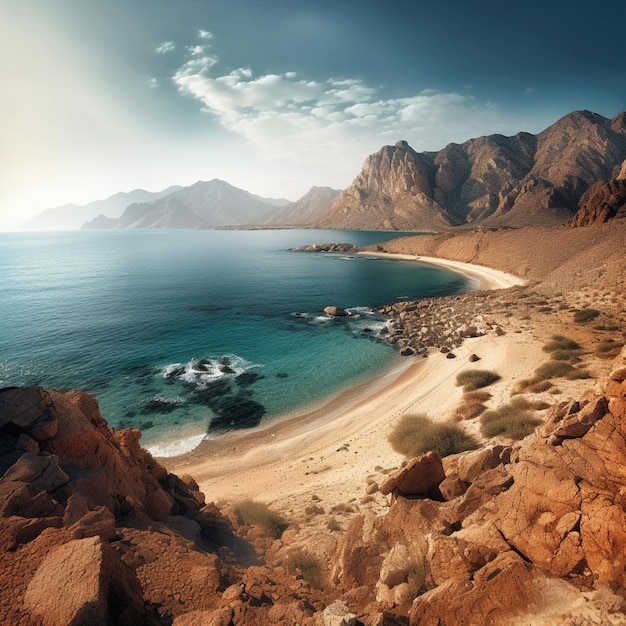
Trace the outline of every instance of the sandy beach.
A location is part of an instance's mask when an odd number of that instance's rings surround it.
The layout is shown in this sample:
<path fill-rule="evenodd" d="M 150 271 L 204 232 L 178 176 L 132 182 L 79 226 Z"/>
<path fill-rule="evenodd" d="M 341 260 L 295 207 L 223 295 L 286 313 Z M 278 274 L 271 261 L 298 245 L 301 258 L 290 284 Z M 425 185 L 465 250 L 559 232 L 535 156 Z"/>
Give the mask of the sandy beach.
<path fill-rule="evenodd" d="M 261 426 L 253 430 L 236 432 L 203 442 L 191 453 L 161 460 L 172 471 L 193 476 L 208 499 L 217 502 L 234 502 L 247 498 L 259 500 L 294 516 L 313 499 L 322 502 L 346 503 L 365 493 L 367 481 L 383 481 L 387 472 L 403 463 L 403 457 L 392 450 L 387 438 L 397 419 L 408 412 L 425 413 L 435 420 L 448 420 L 461 398 L 462 390 L 454 384 L 456 375 L 465 368 L 476 367 L 469 360 L 469 354 L 480 354 L 480 368 L 498 371 L 503 379 L 490 389 L 496 401 L 508 398 L 514 379 L 531 374 L 541 356 L 541 342 L 529 332 L 508 332 L 503 337 L 491 334 L 467 340 L 455 353 L 457 358 L 450 359 L 437 351 L 427 358 L 409 357 L 396 369 L 377 379 L 345 391 L 309 413 L 291 416 Z M 475 280 L 480 289 L 500 289 L 524 283 L 519 278 L 490 268 L 434 258 L 405 255 L 388 255 L 398 258 L 436 264 L 461 272 Z"/>

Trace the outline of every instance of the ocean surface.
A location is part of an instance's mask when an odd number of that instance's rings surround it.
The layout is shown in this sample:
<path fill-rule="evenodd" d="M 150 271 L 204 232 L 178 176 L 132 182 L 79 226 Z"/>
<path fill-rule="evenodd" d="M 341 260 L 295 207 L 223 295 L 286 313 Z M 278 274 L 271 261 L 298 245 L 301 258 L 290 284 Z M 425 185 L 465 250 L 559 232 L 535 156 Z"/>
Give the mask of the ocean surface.
<path fill-rule="evenodd" d="M 81 389 L 96 395 L 103 415 L 112 427 L 139 427 L 143 432 L 142 443 L 158 454 L 175 454 L 194 447 L 205 435 L 212 436 L 229 429 L 251 427 L 263 421 L 310 407 L 348 387 L 390 369 L 402 357 L 380 337 L 387 323 L 373 312 L 374 307 L 402 299 L 437 296 L 465 291 L 471 287 L 468 280 L 459 274 L 424 264 L 365 256 L 295 252 L 291 248 L 316 242 L 347 242 L 363 245 L 397 237 L 402 233 L 304 230 L 272 230 L 264 231 L 144 231 L 32 233 L 0 233 L 0 386 L 37 385 L 60 389 Z M 322 309 L 330 304 L 350 309 L 355 314 L 348 318 L 327 318 Z"/>

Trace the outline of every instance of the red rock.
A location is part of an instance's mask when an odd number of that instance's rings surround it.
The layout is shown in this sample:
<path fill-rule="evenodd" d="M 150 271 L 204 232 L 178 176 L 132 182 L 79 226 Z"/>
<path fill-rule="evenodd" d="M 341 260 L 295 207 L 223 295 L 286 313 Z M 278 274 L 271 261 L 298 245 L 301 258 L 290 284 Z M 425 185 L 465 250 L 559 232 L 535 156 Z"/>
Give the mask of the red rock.
<path fill-rule="evenodd" d="M 444 479 L 445 475 L 441 459 L 437 453 L 429 452 L 411 460 L 408 464 L 386 480 L 381 486 L 380 491 L 385 495 L 395 492 L 403 496 L 414 496 L 419 495 L 424 496 L 432 493 Z"/>
<path fill-rule="evenodd" d="M 133 572 L 119 559 L 111 548 L 96 537 L 85 539 L 73 540 L 57 548 L 44 559 L 28 586 L 24 600 L 25 606 L 33 613 L 39 616 L 45 626 L 106 626 L 113 624 L 133 626 L 143 621 L 144 608 L 141 587 Z"/>

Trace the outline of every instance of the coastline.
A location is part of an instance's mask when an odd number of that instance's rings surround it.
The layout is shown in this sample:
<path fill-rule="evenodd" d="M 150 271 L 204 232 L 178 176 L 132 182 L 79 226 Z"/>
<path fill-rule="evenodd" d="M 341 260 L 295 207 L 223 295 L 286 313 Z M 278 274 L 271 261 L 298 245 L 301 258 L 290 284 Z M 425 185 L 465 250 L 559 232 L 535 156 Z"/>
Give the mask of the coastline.
<path fill-rule="evenodd" d="M 460 370 L 471 367 L 469 354 L 481 353 L 481 367 L 509 371 L 513 363 L 516 376 L 531 372 L 537 358 L 541 358 L 541 344 L 526 333 L 510 334 L 503 337 L 490 334 L 467 340 L 456 351 L 457 359 L 447 359 L 445 354 L 433 353 L 427 359 L 411 357 L 390 372 L 345 390 L 307 413 L 288 416 L 250 430 L 227 433 L 217 438 L 203 441 L 193 450 L 183 455 L 159 459 L 171 472 L 193 475 L 208 499 L 219 502 L 254 498 L 287 510 L 314 496 L 342 501 L 363 489 L 366 478 L 377 467 L 381 469 L 399 466 L 404 459 L 390 447 L 387 436 L 396 419 L 408 412 L 422 412 L 437 420 L 445 420 L 461 399 L 462 391 L 453 381 Z M 503 289 L 525 283 L 518 277 L 485 267 L 430 257 L 364 252 L 372 255 L 434 264 L 462 273 L 477 282 L 478 288 L 484 290 Z M 494 386 L 494 395 L 507 398 L 512 384 L 509 376 L 503 376 L 503 381 Z"/>
<path fill-rule="evenodd" d="M 418 262 L 442 267 L 461 274 L 477 282 L 478 289 L 489 290 L 504 289 L 516 286 L 522 286 L 526 284 L 526 281 L 512 274 L 481 265 L 473 264 L 436 257 L 385 252 L 379 252 L 361 251 L 356 254 L 386 258 Z"/>

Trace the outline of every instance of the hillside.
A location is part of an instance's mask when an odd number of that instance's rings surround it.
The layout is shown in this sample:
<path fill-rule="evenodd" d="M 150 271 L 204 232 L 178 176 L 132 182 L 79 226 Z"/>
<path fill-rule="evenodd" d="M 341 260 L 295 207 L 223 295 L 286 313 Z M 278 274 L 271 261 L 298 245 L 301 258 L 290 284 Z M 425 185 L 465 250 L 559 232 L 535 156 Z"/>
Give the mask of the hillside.
<path fill-rule="evenodd" d="M 319 187 L 313 186 L 306 194 L 296 201 L 271 210 L 260 216 L 257 222 L 258 225 L 288 227 L 309 226 L 317 221 L 330 207 L 341 191 L 326 187 Z"/>
<path fill-rule="evenodd" d="M 473 225 L 509 227 L 558 225 L 573 216 L 590 188 L 615 177 L 626 155 L 626 112 L 611 120 L 587 111 L 578 111 L 567 115 L 539 134 L 519 133 L 512 137 L 493 135 L 472 139 L 462 144 L 451 144 L 438 152 L 417 153 L 404 140 L 383 148 L 366 159 L 361 172 L 319 221 L 319 227 L 413 230 L 440 230 L 451 227 Z"/>

